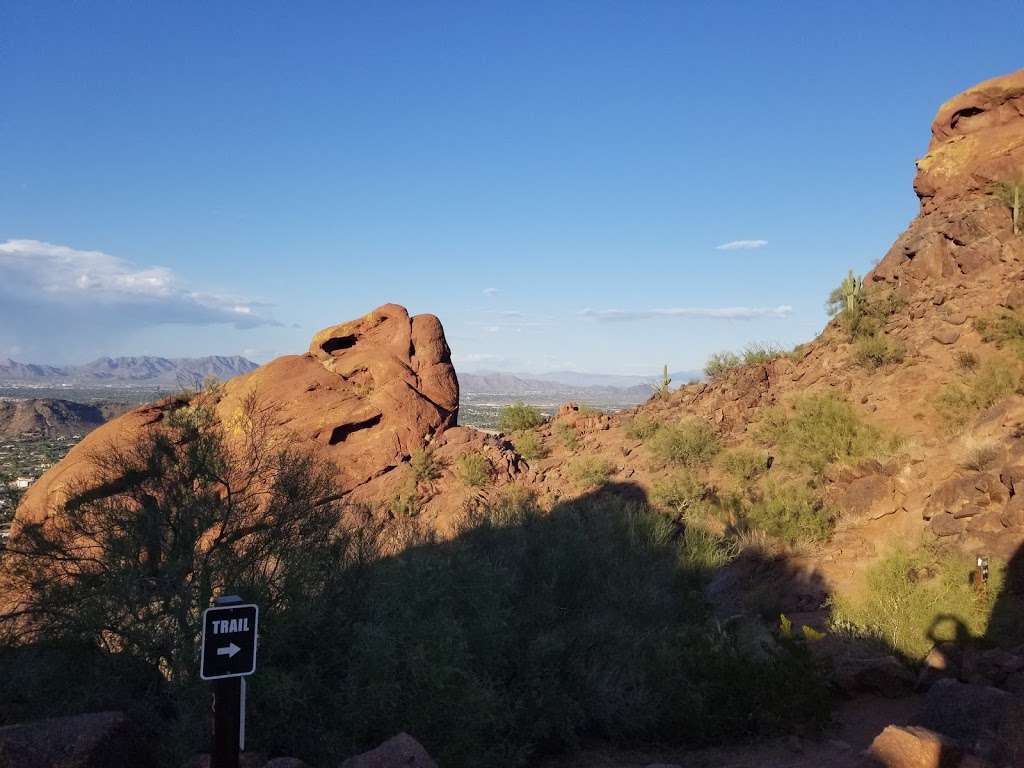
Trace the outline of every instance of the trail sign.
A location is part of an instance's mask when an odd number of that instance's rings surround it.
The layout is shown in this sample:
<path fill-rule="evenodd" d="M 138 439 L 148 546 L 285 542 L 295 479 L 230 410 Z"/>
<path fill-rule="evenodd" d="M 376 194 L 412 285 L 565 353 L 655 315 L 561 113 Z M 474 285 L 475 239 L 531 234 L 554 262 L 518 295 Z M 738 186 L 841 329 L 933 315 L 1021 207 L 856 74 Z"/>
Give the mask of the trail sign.
<path fill-rule="evenodd" d="M 258 606 L 251 604 L 232 604 L 215 606 L 204 610 L 200 676 L 203 680 L 212 680 L 249 675 L 255 671 L 256 661 L 258 617 Z"/>

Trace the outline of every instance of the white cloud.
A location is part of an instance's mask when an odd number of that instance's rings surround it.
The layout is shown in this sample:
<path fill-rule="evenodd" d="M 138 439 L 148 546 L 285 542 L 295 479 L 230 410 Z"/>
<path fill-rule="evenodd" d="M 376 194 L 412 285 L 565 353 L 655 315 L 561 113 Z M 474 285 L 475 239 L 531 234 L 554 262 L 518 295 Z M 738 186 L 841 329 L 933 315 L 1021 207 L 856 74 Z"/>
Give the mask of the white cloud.
<path fill-rule="evenodd" d="M 169 268 L 157 266 L 141 266 L 100 251 L 87 251 L 40 241 L 23 239 L 0 242 L 0 294 L 5 294 L 18 303 L 36 306 L 51 316 L 66 312 L 73 314 L 87 312 L 114 314 L 127 324 L 148 325 L 171 323 L 204 325 L 213 324 L 229 324 L 242 328 L 277 324 L 269 315 L 269 305 L 236 297 L 189 289 Z M 5 312 L 0 307 L 0 319 L 4 319 Z"/>
<path fill-rule="evenodd" d="M 745 250 L 761 248 L 767 245 L 769 241 L 757 239 L 759 240 L 737 240 L 724 243 L 716 246 L 716 250 Z"/>
<path fill-rule="evenodd" d="M 474 363 L 498 361 L 503 359 L 501 356 L 489 353 L 456 353 L 452 355 L 453 362 L 460 363 Z"/>
<path fill-rule="evenodd" d="M 759 318 L 786 318 L 792 313 L 792 307 L 788 305 L 781 305 L 776 307 L 762 308 L 740 307 L 708 308 L 675 308 L 640 310 L 628 310 L 608 309 L 604 310 L 586 309 L 580 312 L 581 316 L 604 322 L 625 322 L 665 317 L 682 318 L 699 318 L 733 320 L 747 320 Z"/>
<path fill-rule="evenodd" d="M 485 288 L 482 292 L 484 296 L 493 297 L 499 293 L 499 289 L 491 287 Z"/>

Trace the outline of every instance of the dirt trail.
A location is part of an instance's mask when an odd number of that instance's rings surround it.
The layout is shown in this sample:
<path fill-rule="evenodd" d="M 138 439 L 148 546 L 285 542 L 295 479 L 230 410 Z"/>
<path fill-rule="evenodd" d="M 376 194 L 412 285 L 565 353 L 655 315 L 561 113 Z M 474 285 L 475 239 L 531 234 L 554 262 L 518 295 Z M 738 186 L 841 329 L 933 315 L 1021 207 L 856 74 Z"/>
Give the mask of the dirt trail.
<path fill-rule="evenodd" d="M 835 710 L 832 724 L 826 732 L 813 738 L 790 737 L 740 745 L 693 750 L 668 749 L 610 750 L 593 745 L 568 758 L 555 758 L 537 764 L 535 768 L 646 768 L 650 766 L 680 766 L 684 768 L 851 768 L 866 768 L 867 764 L 862 753 L 888 724 L 910 724 L 919 713 L 923 700 L 922 696 L 909 696 L 904 698 L 860 697 L 840 703 Z"/>

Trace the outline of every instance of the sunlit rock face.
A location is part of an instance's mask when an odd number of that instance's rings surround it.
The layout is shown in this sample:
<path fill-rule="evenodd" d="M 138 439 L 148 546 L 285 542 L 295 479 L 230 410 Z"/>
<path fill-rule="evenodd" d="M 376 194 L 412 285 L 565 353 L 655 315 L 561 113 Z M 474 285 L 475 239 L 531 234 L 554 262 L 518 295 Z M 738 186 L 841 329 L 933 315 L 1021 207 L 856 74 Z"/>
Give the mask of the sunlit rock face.
<path fill-rule="evenodd" d="M 315 335 L 306 354 L 285 356 L 225 383 L 217 396 L 216 413 L 221 424 L 230 431 L 245 412 L 247 401 L 254 397 L 270 415 L 271 433 L 298 448 L 306 448 L 330 460 L 337 467 L 339 488 L 347 493 L 389 472 L 420 446 L 457 424 L 459 386 L 441 324 L 434 315 L 410 316 L 405 308 L 390 303 L 352 321 L 324 329 Z M 88 484 L 93 455 L 112 446 L 129 447 L 147 430 L 160 423 L 170 411 L 188 402 L 179 396 L 136 409 L 94 431 L 32 486 L 17 511 L 17 523 L 41 520 L 61 507 L 69 489 Z"/>

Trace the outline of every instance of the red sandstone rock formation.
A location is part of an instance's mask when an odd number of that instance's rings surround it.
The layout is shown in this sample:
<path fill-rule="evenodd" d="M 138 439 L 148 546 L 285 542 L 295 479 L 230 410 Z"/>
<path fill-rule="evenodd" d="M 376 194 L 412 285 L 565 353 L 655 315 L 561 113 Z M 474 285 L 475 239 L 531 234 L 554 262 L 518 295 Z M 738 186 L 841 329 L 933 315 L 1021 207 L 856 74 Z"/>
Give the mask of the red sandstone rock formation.
<path fill-rule="evenodd" d="M 272 412 L 274 425 L 298 447 L 307 447 L 332 461 L 338 468 L 338 481 L 342 492 L 352 491 L 400 464 L 411 452 L 458 422 L 458 383 L 440 321 L 430 314 L 411 317 L 403 307 L 389 303 L 356 320 L 327 328 L 315 335 L 307 354 L 281 357 L 245 375 L 226 382 L 215 411 L 223 424 L 230 425 L 242 413 L 247 398 L 254 395 Z M 19 508 L 15 522 L 39 521 L 60 507 L 68 488 L 89 480 L 92 454 L 111 445 L 128 446 L 172 409 L 185 404 L 186 397 L 174 397 L 135 410 L 95 430 L 32 486 Z"/>

